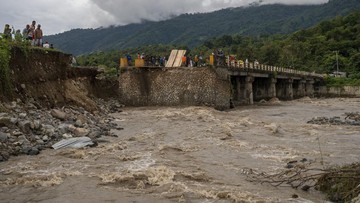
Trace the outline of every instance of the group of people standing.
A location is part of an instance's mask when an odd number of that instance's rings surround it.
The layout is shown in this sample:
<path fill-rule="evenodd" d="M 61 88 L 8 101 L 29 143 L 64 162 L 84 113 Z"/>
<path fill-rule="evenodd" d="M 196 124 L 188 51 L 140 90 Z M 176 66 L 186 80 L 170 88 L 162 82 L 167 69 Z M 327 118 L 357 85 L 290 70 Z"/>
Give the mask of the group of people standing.
<path fill-rule="evenodd" d="M 165 66 L 166 62 L 166 57 L 164 56 L 165 57 L 150 55 L 145 55 L 145 53 L 139 54 L 141 53 L 137 53 L 137 59 L 143 59 L 144 61 L 144 65 L 147 66 L 158 66 L 162 67 Z M 125 56 L 127 60 L 129 65 L 132 65 L 132 58 L 130 54 L 128 54 Z"/>
<path fill-rule="evenodd" d="M 17 41 L 21 41 L 25 40 L 30 41 L 32 46 L 43 46 L 43 32 L 40 24 L 36 24 L 36 22 L 34 19 L 31 24 L 27 24 L 25 28 L 23 29 L 22 34 L 20 30 L 16 30 L 12 27 L 11 29 L 9 24 L 6 24 L 4 30 L 3 34 L 3 38 L 7 39 L 12 40 L 12 34 L 14 34 L 16 42 Z"/>
<path fill-rule="evenodd" d="M 42 41 L 43 37 L 43 33 L 40 24 L 36 25 L 36 21 L 32 21 L 31 25 L 28 24 L 23 30 L 22 34 L 24 39 L 31 41 L 31 45 L 34 46 L 43 46 L 43 42 Z"/>
<path fill-rule="evenodd" d="M 202 55 L 195 55 L 193 58 L 191 54 L 189 55 L 184 55 L 182 58 L 182 66 L 189 67 L 201 67 L 205 65 L 205 62 Z"/>

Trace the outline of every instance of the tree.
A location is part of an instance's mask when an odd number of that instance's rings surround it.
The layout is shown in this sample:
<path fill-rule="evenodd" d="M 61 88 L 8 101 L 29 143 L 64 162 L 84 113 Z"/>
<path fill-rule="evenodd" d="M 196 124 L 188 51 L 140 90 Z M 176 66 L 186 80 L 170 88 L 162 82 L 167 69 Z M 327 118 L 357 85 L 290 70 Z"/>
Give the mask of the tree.
<path fill-rule="evenodd" d="M 264 46 L 260 49 L 260 56 L 259 60 L 264 64 L 271 65 L 279 64 L 280 56 L 280 50 L 281 50 L 278 44 L 274 43 L 271 43 Z"/>

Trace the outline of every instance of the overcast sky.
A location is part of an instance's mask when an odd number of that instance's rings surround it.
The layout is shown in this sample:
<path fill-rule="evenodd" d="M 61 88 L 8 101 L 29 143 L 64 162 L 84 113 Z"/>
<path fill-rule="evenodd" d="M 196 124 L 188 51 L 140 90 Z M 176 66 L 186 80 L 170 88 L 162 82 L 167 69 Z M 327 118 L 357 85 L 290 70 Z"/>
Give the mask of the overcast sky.
<path fill-rule="evenodd" d="M 229 7 L 247 6 L 248 4 L 257 0 L 30 0 L 0 0 L 0 23 L 2 31 L 5 24 L 7 23 L 11 25 L 16 29 L 22 29 L 33 20 L 42 25 L 42 28 L 45 35 L 49 35 L 64 32 L 76 28 L 92 28 L 105 27 L 111 25 L 122 25 L 139 22 L 144 19 L 155 21 L 167 19 L 172 16 L 184 13 L 203 12 L 207 12 Z M 328 2 L 328 0 L 262 0 L 262 4 L 271 4 L 275 3 L 292 4 L 319 4 Z"/>

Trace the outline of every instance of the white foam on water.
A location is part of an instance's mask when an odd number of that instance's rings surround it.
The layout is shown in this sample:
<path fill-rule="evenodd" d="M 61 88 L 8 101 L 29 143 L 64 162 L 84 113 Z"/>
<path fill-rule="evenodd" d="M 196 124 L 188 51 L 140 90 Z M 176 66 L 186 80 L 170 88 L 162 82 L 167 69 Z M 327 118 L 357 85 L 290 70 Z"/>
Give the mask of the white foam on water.
<path fill-rule="evenodd" d="M 124 168 L 130 171 L 142 171 L 146 170 L 151 166 L 152 166 L 157 162 L 152 158 L 152 154 L 149 152 L 145 154 L 143 154 L 143 155 L 140 159 L 136 160 L 124 165 Z"/>
<path fill-rule="evenodd" d="M 316 203 L 310 200 L 299 197 L 300 198 L 292 198 L 288 199 L 289 202 L 300 203 Z M 323 202 L 325 203 L 328 201 Z"/>
<path fill-rule="evenodd" d="M 300 157 L 296 151 L 284 149 L 264 149 L 260 152 L 257 152 L 250 155 L 254 158 L 258 158 L 272 160 L 279 162 L 285 162 L 283 161 L 293 160 Z"/>
<path fill-rule="evenodd" d="M 116 119 L 113 121 L 118 122 L 124 122 L 128 120 L 124 119 Z"/>

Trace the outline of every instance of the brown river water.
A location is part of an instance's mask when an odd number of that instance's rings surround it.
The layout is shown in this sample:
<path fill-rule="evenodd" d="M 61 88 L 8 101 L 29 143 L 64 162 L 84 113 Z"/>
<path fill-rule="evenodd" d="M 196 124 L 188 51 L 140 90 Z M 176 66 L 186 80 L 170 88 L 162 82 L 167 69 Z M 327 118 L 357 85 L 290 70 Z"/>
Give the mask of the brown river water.
<path fill-rule="evenodd" d="M 264 203 L 273 202 L 327 202 L 325 196 L 313 189 L 307 192 L 286 187 L 274 187 L 270 185 L 247 181 L 247 171 L 252 170 L 273 174 L 286 170 L 287 162 L 304 159 L 312 163 L 312 167 L 328 167 L 347 164 L 360 161 L 360 126 L 320 125 L 306 124 L 314 117 L 328 117 L 339 116 L 343 118 L 344 112 L 358 112 L 360 105 L 360 99 L 316 99 L 304 98 L 298 100 L 238 107 L 228 111 L 218 111 L 208 107 L 161 107 L 125 108 L 122 112 L 111 115 L 124 130 L 114 132 L 118 137 L 107 137 L 96 148 L 76 149 L 46 150 L 37 156 L 26 156 L 12 157 L 9 161 L 0 163 L 0 202 L 62 202 L 95 202 L 158 202 L 211 203 L 244 202 Z M 291 198 L 295 193 L 299 198 Z"/>

